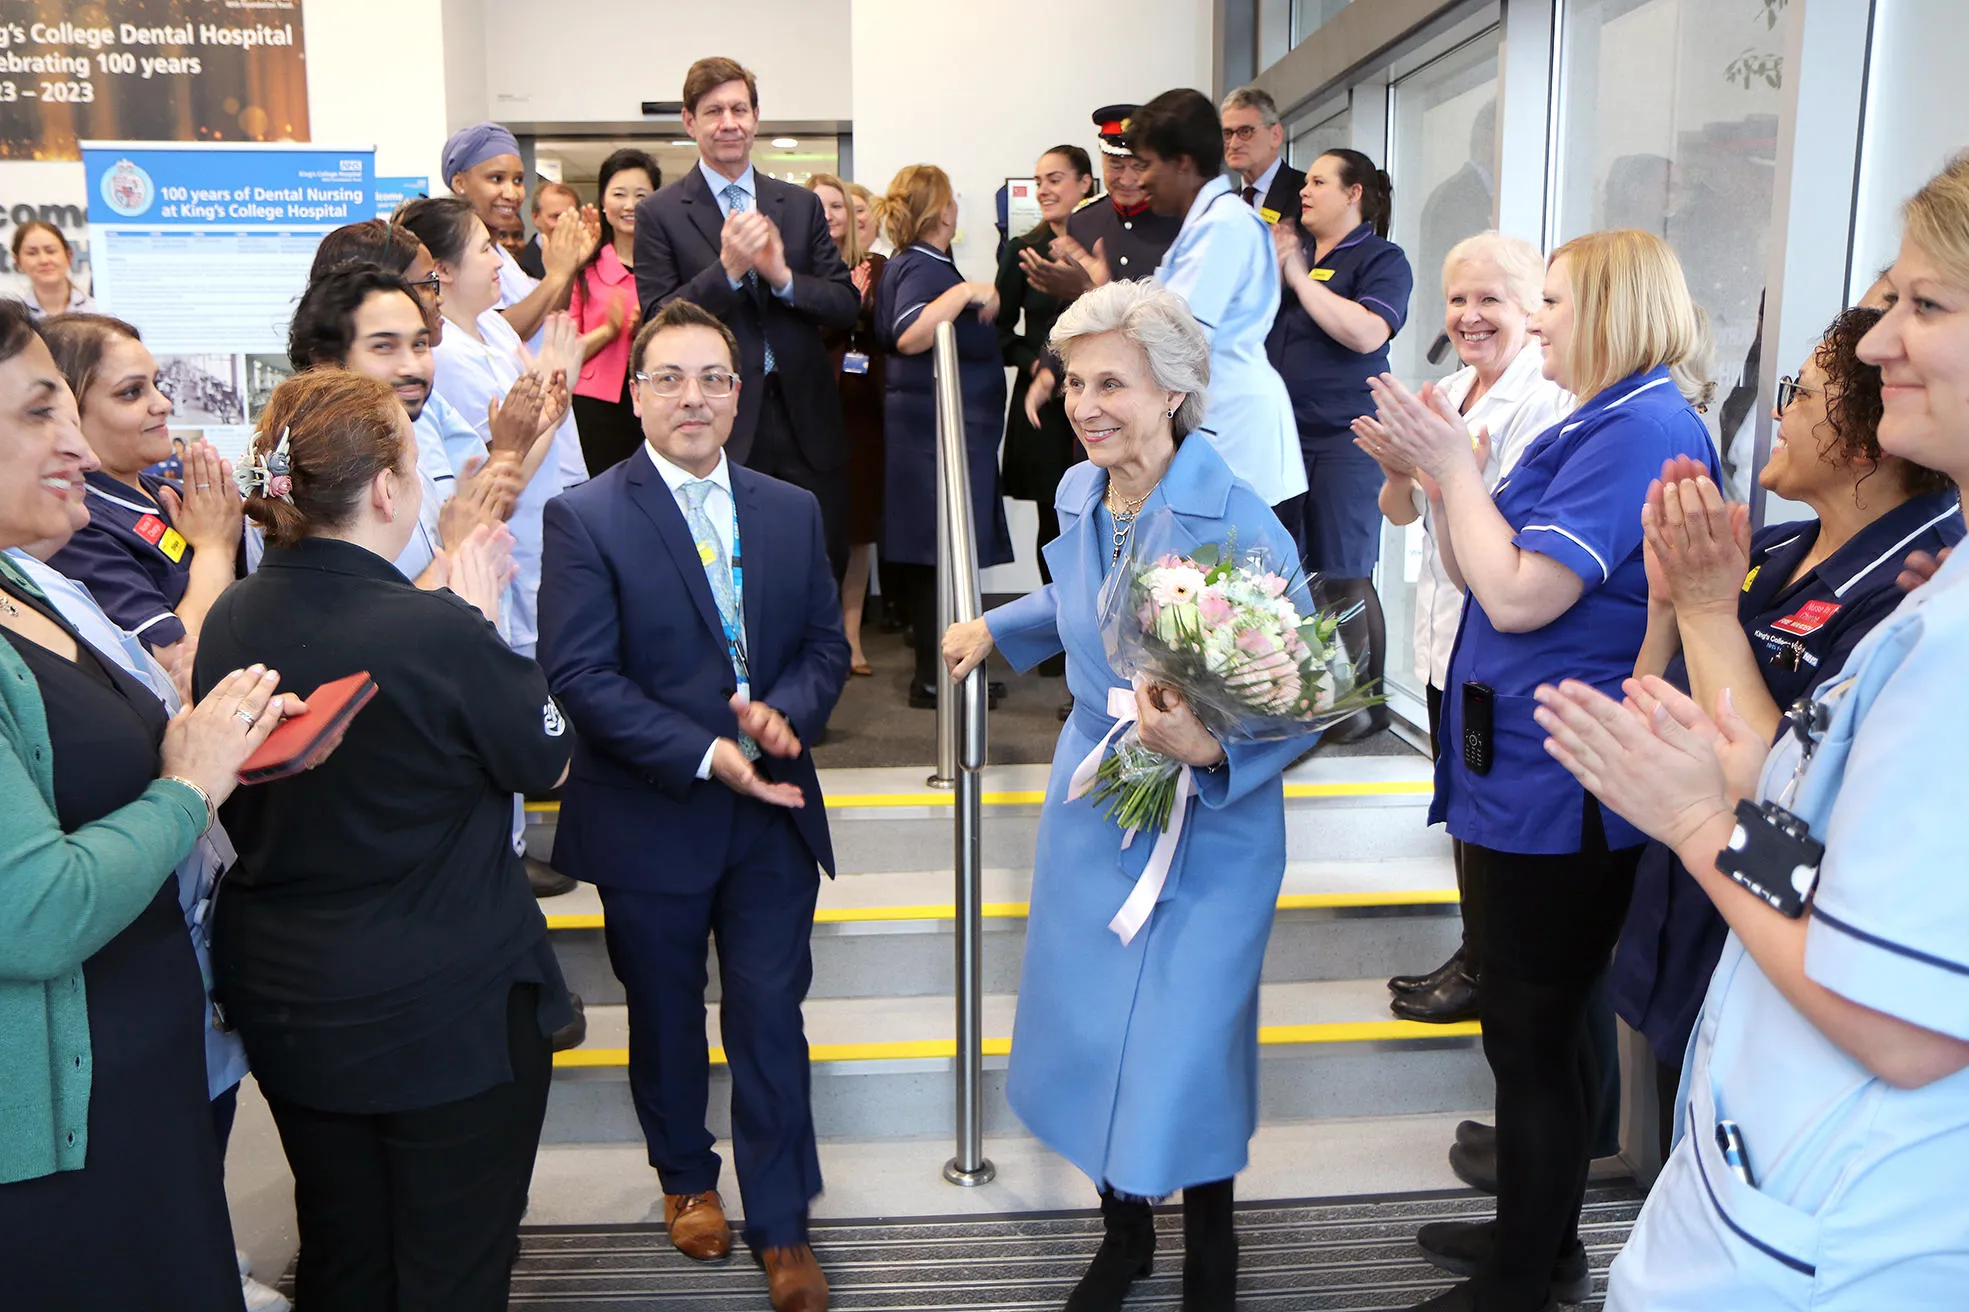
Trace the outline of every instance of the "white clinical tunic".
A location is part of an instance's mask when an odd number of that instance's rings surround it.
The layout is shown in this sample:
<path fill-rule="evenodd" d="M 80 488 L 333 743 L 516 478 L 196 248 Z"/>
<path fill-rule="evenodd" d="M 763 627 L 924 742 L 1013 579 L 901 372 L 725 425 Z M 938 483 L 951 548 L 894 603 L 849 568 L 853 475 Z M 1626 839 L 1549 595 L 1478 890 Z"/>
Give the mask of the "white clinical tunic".
<path fill-rule="evenodd" d="M 543 539 L 542 518 L 546 502 L 564 490 L 585 481 L 588 476 L 571 409 L 555 431 L 552 448 L 519 497 L 508 525 L 515 537 L 513 559 L 519 570 L 502 611 L 502 625 L 512 649 L 531 656 L 537 641 L 537 595 L 540 582 Z M 496 397 L 502 400 L 521 375 L 520 340 L 496 309 L 481 314 L 475 322 L 483 340 L 476 340 L 456 328 L 447 331 L 433 353 L 436 361 L 435 391 L 470 425 L 482 443 L 489 439 L 488 401 Z M 458 461 L 454 442 L 446 442 L 456 469 Z"/>
<path fill-rule="evenodd" d="M 1288 391 L 1266 354 L 1266 340 L 1280 305 L 1281 285 L 1270 228 L 1221 175 L 1204 184 L 1155 274 L 1164 286 L 1182 296 L 1210 342 L 1210 387 L 1199 433 L 1209 439 L 1231 470 L 1274 506 L 1307 490 L 1306 472 Z"/>
<path fill-rule="evenodd" d="M 1969 1068 L 1914 1089 L 1889 1086 L 1818 1030 L 1785 998 L 1732 934 L 1711 983 L 1684 1070 L 1680 1138 L 1612 1272 L 1607 1307 L 1615 1312 L 1880 1312 L 1969 1306 Z M 1831 719 L 1787 805 L 1826 847 L 1807 931 L 1803 970 L 1810 980 L 1851 1001 L 1959 1040 L 1969 1041 L 1969 865 L 1964 853 L 1959 785 L 1969 774 L 1969 706 L 1961 674 L 1969 660 L 1969 553 L 1959 552 L 1858 645 L 1842 672 L 1820 690 Z M 1790 726 L 1765 765 L 1760 795 L 1778 799 L 1793 778 L 1803 748 Z M 1727 1168 L 1714 1131 L 1726 1119 L 1739 1126 L 1753 1186 Z"/>
<path fill-rule="evenodd" d="M 1463 416 L 1473 436 L 1480 428 L 1489 432 L 1490 453 L 1484 472 L 1486 486 L 1493 489 L 1513 469 L 1528 445 L 1573 408 L 1575 399 L 1542 374 L 1542 351 L 1536 340 L 1527 340 L 1496 382 Z M 1418 484 L 1411 484 L 1412 503 L 1422 517 L 1424 544 L 1416 591 L 1413 663 L 1418 682 L 1441 690 L 1447 688 L 1449 665 L 1463 606 L 1463 596 L 1442 565 L 1426 495 Z M 1476 380 L 1476 368 L 1465 366 L 1438 384 L 1451 406 L 1460 410 Z"/>

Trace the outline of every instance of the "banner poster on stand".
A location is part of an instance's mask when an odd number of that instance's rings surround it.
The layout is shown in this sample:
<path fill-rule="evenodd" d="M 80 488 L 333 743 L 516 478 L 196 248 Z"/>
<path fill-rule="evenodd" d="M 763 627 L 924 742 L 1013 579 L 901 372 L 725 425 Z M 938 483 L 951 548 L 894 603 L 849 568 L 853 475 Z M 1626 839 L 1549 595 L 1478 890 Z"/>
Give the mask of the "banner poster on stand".
<path fill-rule="evenodd" d="M 137 324 L 158 363 L 162 389 L 174 400 L 173 436 L 211 440 L 228 459 L 238 460 L 274 387 L 291 372 L 286 355 L 287 330 L 322 235 L 337 227 L 375 216 L 374 150 L 267 145 L 213 145 L 91 141 L 81 143 L 92 236 L 95 298 L 100 311 Z"/>
<path fill-rule="evenodd" d="M 402 206 L 413 200 L 427 197 L 430 193 L 429 179 L 425 176 L 376 177 L 376 218 L 388 219 Z"/>

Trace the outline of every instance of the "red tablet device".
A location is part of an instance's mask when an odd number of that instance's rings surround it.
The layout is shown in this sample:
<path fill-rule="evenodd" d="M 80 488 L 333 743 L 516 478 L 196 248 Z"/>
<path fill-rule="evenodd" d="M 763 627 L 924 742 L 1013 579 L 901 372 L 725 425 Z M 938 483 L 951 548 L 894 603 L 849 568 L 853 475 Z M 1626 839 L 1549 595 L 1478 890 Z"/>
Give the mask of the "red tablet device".
<path fill-rule="evenodd" d="M 306 714 L 282 721 L 238 771 L 239 782 L 249 785 L 288 777 L 316 766 L 330 755 L 356 713 L 374 697 L 378 687 L 367 672 L 359 672 L 321 685 L 304 699 L 309 706 Z"/>

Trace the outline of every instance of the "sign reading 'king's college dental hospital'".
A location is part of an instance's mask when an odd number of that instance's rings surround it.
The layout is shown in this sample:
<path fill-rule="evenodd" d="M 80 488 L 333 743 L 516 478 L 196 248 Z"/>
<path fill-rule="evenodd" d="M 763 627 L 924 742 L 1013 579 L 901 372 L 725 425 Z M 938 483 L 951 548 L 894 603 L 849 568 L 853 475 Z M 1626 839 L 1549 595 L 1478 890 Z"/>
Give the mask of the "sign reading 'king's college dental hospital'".
<path fill-rule="evenodd" d="M 76 160 L 81 139 L 231 142 L 307 141 L 309 134 L 302 1 L 294 0 L 8 0 L 0 6 L 0 160 Z"/>

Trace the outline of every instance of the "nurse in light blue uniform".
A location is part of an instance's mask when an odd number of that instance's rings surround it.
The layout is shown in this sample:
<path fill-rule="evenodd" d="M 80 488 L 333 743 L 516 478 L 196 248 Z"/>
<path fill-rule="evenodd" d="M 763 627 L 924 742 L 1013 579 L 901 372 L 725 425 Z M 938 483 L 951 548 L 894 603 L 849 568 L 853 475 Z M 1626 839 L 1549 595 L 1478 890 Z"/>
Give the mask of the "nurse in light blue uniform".
<path fill-rule="evenodd" d="M 1199 433 L 1209 440 L 1233 472 L 1273 507 L 1306 491 L 1307 485 L 1289 394 L 1266 352 L 1266 339 L 1279 309 L 1281 284 L 1269 228 L 1224 177 L 1221 128 L 1215 107 L 1197 91 L 1170 91 L 1150 102 L 1129 121 L 1130 146 L 1145 165 L 1143 181 L 1156 214 L 1183 214 L 1183 225 L 1155 273 L 1165 287 L 1183 297 L 1210 342 L 1210 387 Z"/>
<path fill-rule="evenodd" d="M 1541 715 L 1559 756 L 1609 804 L 1674 848 L 1732 927 L 1684 1065 L 1678 1142 L 1612 1275 L 1607 1306 L 1619 1312 L 1872 1311 L 1969 1307 L 1969 919 L 1960 782 L 1969 772 L 1969 704 L 1961 678 L 1969 657 L 1969 557 L 1958 553 L 1860 644 L 1841 673 L 1818 692 L 1807 735 L 1788 731 L 1764 763 L 1753 794 L 1785 805 L 1825 847 L 1814 896 L 1802 919 L 1789 919 L 1717 871 L 1717 853 L 1734 838 L 1727 784 L 1703 736 L 1715 730 L 1698 708 L 1652 680 L 1648 689 L 1674 698 L 1674 719 L 1649 726 L 1579 685 L 1541 691 Z M 1955 477 L 1969 475 L 1969 161 L 1959 161 L 1909 202 L 1907 235 L 1890 279 L 1897 303 L 1861 344 L 1860 357 L 1883 368 L 1882 449 Z M 1756 734 L 1732 714 L 1723 723 L 1729 781 L 1743 788 L 1762 748 Z M 1741 1166 L 1726 1159 L 1717 1136 L 1725 1125 L 1741 1140 Z"/>

